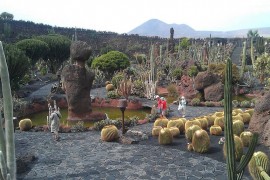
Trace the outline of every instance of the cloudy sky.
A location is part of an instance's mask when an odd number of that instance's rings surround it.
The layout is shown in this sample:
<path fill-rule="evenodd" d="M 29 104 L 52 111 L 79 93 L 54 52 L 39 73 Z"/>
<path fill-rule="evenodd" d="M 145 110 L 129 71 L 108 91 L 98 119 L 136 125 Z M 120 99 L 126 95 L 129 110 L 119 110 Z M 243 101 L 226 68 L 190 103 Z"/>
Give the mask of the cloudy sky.
<path fill-rule="evenodd" d="M 213 30 L 222 31 L 248 28 L 249 29 L 263 27 L 270 27 L 270 0 L 162 0 L 77 0 L 73 1 L 67 0 L 1 0 L 0 9 L 0 13 L 5 12 L 13 14 L 15 20 L 20 20 L 31 21 L 35 23 L 41 23 L 61 27 L 73 27 L 97 30 L 100 31 L 108 31 L 120 33 L 126 33 L 150 19 L 158 19 L 166 23 L 186 24 L 197 30 Z"/>

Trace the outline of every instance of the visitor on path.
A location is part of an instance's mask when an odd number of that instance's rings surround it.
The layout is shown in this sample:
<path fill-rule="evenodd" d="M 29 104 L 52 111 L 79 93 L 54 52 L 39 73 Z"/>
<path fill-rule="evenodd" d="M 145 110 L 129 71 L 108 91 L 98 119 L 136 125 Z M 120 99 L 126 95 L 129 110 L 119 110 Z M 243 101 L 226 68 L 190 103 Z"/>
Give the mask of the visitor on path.
<path fill-rule="evenodd" d="M 179 102 L 178 111 L 181 113 L 179 114 L 183 116 L 181 117 L 185 117 L 186 113 L 186 100 L 184 96 L 183 95 L 180 99 L 179 97 Z"/>
<path fill-rule="evenodd" d="M 157 113 L 161 115 L 162 113 L 162 102 L 161 98 L 157 95 L 156 94 L 155 98 L 157 102 Z"/>
<path fill-rule="evenodd" d="M 52 112 L 49 119 L 49 126 L 53 135 L 54 140 L 59 141 L 60 139 L 58 131 L 59 131 L 60 122 L 60 118 L 62 117 L 60 112 L 59 109 L 57 111 L 53 106 L 52 111 Z"/>
<path fill-rule="evenodd" d="M 161 105 L 162 103 L 161 108 L 162 110 L 161 117 L 164 118 L 166 117 L 167 103 L 166 99 L 163 97 L 161 97 Z"/>

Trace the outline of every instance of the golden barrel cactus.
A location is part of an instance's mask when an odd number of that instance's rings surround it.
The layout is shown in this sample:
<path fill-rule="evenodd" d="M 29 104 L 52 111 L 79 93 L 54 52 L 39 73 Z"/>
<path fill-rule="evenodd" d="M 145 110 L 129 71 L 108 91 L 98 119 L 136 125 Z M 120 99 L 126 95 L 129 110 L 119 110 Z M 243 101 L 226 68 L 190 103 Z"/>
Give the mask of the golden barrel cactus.
<path fill-rule="evenodd" d="M 115 89 L 113 85 L 114 84 L 107 84 L 105 88 L 106 88 L 107 91 L 113 91 Z"/>
<path fill-rule="evenodd" d="M 236 114 L 243 113 L 243 110 L 239 108 L 235 109 L 232 111 L 238 113 Z"/>
<path fill-rule="evenodd" d="M 239 137 L 235 135 L 234 136 L 235 152 L 235 158 L 237 161 L 241 161 L 240 160 L 243 155 L 244 151 L 243 152 L 244 147 L 242 142 L 240 138 L 241 137 Z M 226 156 L 226 143 L 224 143 L 223 148 L 223 152 L 225 158 Z"/>
<path fill-rule="evenodd" d="M 221 136 L 222 134 L 222 128 L 218 125 L 212 125 L 210 128 L 210 135 Z"/>
<path fill-rule="evenodd" d="M 160 130 L 163 128 L 160 126 L 154 126 L 152 130 L 152 136 L 159 136 Z"/>
<path fill-rule="evenodd" d="M 244 113 L 240 114 L 241 115 L 243 119 L 243 123 L 245 124 L 249 124 L 249 123 L 251 119 L 251 115 L 247 112 L 242 112 Z"/>
<path fill-rule="evenodd" d="M 214 125 L 214 123 L 215 117 L 211 115 L 207 115 L 209 116 L 206 116 L 206 118 L 208 122 L 208 127 L 212 127 L 210 126 Z"/>
<path fill-rule="evenodd" d="M 27 119 L 23 119 L 19 121 L 19 127 L 21 131 L 29 131 L 32 127 L 32 123 L 31 119 L 25 118 Z"/>
<path fill-rule="evenodd" d="M 214 123 L 214 125 L 217 125 L 221 127 L 223 131 L 224 129 L 224 116 L 220 116 L 222 117 L 216 117 Z"/>
<path fill-rule="evenodd" d="M 242 114 L 238 114 L 234 116 L 232 116 L 232 120 L 234 121 L 239 120 L 243 121 L 243 119 L 241 115 Z"/>
<path fill-rule="evenodd" d="M 261 151 L 259 151 L 254 153 L 250 161 L 249 162 L 248 167 L 250 174 L 254 180 L 265 180 L 261 175 L 261 173 L 259 169 L 258 170 L 258 166 L 261 166 L 264 171 L 268 174 L 270 173 L 270 164 L 268 156 L 263 152 Z"/>
<path fill-rule="evenodd" d="M 172 143 L 173 141 L 173 137 L 171 131 L 170 132 L 169 128 L 164 128 L 160 130 L 159 137 L 158 136 L 159 144 L 162 145 L 168 145 Z"/>
<path fill-rule="evenodd" d="M 245 131 L 240 134 L 241 141 L 242 139 L 243 144 L 245 147 L 249 147 L 251 140 L 253 136 L 253 133 L 249 131 Z"/>
<path fill-rule="evenodd" d="M 208 128 L 208 121 L 205 117 L 201 117 L 201 118 L 196 119 L 200 122 L 201 126 L 202 129 L 207 130 Z"/>
<path fill-rule="evenodd" d="M 179 128 L 175 127 L 170 127 L 169 129 L 173 137 L 176 137 L 180 135 L 180 131 Z"/>
<path fill-rule="evenodd" d="M 251 117 L 252 117 L 252 116 L 254 112 L 254 108 L 250 109 L 248 109 L 243 112 L 245 112 L 249 113 Z"/>
<path fill-rule="evenodd" d="M 237 121 L 233 121 L 233 133 L 238 136 L 240 136 L 240 135 L 244 130 L 244 123 L 241 121 L 239 120 L 235 120 Z"/>
<path fill-rule="evenodd" d="M 192 138 L 192 142 L 193 150 L 196 152 L 200 153 L 204 153 L 208 151 L 210 146 L 210 138 L 208 134 L 205 130 L 202 129 L 200 130 L 195 131 Z"/>
<path fill-rule="evenodd" d="M 177 119 L 173 120 L 169 120 L 168 124 L 167 125 L 168 128 L 173 127 L 177 127 L 179 129 L 180 133 L 183 133 L 184 131 L 184 124 L 182 120 L 180 119 Z"/>
<path fill-rule="evenodd" d="M 119 136 L 118 130 L 116 126 L 112 125 L 106 125 L 108 126 L 104 126 L 101 131 L 101 140 L 108 142 L 114 141 L 118 140 Z"/>
<path fill-rule="evenodd" d="M 185 132 L 185 136 L 188 141 L 191 142 L 192 140 L 193 135 L 195 132 L 196 131 L 201 129 L 201 127 L 197 125 L 193 125 L 189 127 Z"/>
<path fill-rule="evenodd" d="M 187 129 L 193 125 L 197 125 L 197 126 L 201 127 L 201 123 L 197 120 L 190 120 L 186 122 L 185 125 L 185 131 L 186 133 Z"/>
<path fill-rule="evenodd" d="M 154 123 L 154 126 L 160 126 L 164 128 L 167 127 L 168 121 L 170 121 L 166 118 L 157 118 Z"/>

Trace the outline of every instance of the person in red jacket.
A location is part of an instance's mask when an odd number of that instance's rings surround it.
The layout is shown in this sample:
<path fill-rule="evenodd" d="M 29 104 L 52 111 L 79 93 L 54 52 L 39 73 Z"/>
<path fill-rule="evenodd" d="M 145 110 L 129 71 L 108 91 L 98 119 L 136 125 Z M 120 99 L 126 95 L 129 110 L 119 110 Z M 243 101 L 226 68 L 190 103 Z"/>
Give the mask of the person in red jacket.
<path fill-rule="evenodd" d="M 163 97 L 161 97 L 161 104 L 162 114 L 161 112 L 162 117 L 165 117 L 167 108 L 167 102 L 165 98 Z"/>
<path fill-rule="evenodd" d="M 161 115 L 162 113 L 162 102 L 161 98 L 157 95 L 155 97 L 157 101 L 157 113 Z"/>

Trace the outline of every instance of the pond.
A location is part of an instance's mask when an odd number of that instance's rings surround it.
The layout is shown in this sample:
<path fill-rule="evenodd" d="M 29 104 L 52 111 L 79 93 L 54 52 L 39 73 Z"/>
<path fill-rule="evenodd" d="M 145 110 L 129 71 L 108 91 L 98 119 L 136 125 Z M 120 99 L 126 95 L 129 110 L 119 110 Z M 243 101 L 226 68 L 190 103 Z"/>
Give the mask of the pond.
<path fill-rule="evenodd" d="M 117 120 L 118 119 L 122 119 L 122 113 L 119 108 L 99 107 L 92 107 L 93 112 L 98 112 L 105 113 L 108 115 L 109 119 Z M 48 115 L 48 111 L 44 111 L 42 112 L 29 115 L 26 117 L 24 118 L 29 118 L 32 120 L 33 126 L 35 126 L 46 125 L 47 123 L 47 119 L 46 119 Z M 144 119 L 148 113 L 149 115 L 151 111 L 151 109 L 149 108 L 144 108 L 142 109 L 136 110 L 132 110 L 126 109 L 124 113 L 125 117 L 125 119 L 128 119 L 132 117 L 137 116 L 141 119 Z M 66 121 L 68 114 L 67 109 L 61 109 L 62 118 L 61 119 L 61 124 L 67 125 L 71 125 Z M 93 123 L 92 122 L 88 122 L 84 124 L 86 125 L 85 126 L 89 127 L 93 125 Z"/>

